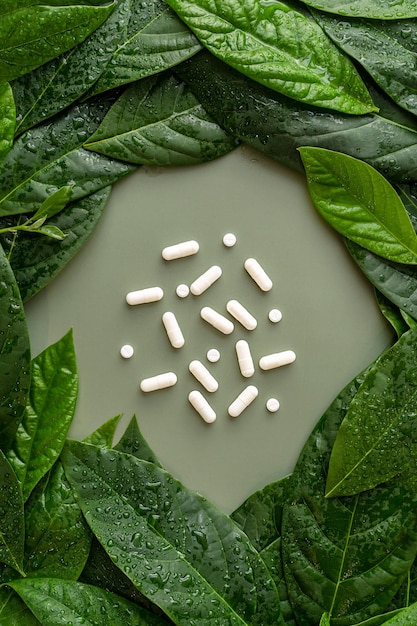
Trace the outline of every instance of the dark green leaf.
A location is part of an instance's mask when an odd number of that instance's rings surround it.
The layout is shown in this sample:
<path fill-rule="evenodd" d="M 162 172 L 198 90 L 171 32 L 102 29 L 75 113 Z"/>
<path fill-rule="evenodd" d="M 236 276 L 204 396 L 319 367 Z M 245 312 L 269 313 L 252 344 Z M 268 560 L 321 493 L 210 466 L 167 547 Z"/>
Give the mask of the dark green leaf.
<path fill-rule="evenodd" d="M 140 459 L 151 462 L 160 467 L 162 467 L 154 452 L 144 438 L 140 430 L 136 416 L 133 416 L 128 426 L 118 442 L 114 447 L 118 451 L 130 454 Z"/>
<path fill-rule="evenodd" d="M 41 622 L 39 622 L 21 599 L 13 590 L 2 587 L 0 590 L 0 622 L 2 626 L 42 626 Z"/>
<path fill-rule="evenodd" d="M 375 293 L 378 306 L 381 312 L 394 329 L 396 333 L 398 338 L 405 332 L 409 330 L 410 326 L 405 320 L 402 315 L 401 310 L 397 307 L 380 292 L 375 289 Z"/>
<path fill-rule="evenodd" d="M 178 624 L 202 624 L 215 615 L 220 623 L 270 626 L 281 623 L 280 610 L 277 594 L 262 561 L 246 537 L 228 516 L 221 513 L 201 496 L 187 489 L 165 471 L 153 464 L 113 450 L 106 450 L 85 444 L 70 441 L 62 453 L 67 477 L 75 490 L 77 499 L 92 530 L 112 559 L 140 590 Z M 120 527 L 114 523 L 118 517 L 125 522 Z M 185 602 L 184 594 L 194 599 L 192 603 Z"/>
<path fill-rule="evenodd" d="M 13 581 L 10 585 L 21 597 L 44 626 L 66 626 L 77 623 L 87 626 L 103 626 L 103 620 L 110 625 L 122 624 L 126 626 L 158 626 L 165 623 L 142 608 L 118 596 L 99 588 L 72 581 L 50 578 L 26 579 Z"/>
<path fill-rule="evenodd" d="M 58 6 L 36 5 L 29 1 L 17 7 L 3 8 L 1 12 L 0 31 L 0 79 L 8 81 L 25 74 L 83 41 L 93 31 L 109 16 L 114 7 L 113 3 L 100 7 L 78 6 Z"/>
<path fill-rule="evenodd" d="M 86 444 L 87 443 L 105 448 L 111 448 L 113 444 L 113 441 L 116 429 L 120 421 L 121 415 L 117 415 L 107 421 L 83 440 Z"/>
<path fill-rule="evenodd" d="M 406 577 L 417 549 L 416 489 L 409 477 L 399 478 L 358 496 L 327 499 L 324 495 L 327 469 L 332 448 L 341 423 L 367 372 L 359 376 L 343 390 L 331 405 L 310 436 L 297 462 L 291 481 L 288 497 L 284 505 L 282 532 L 283 559 L 288 592 L 299 626 L 317 623 L 324 612 L 329 612 L 332 626 L 347 626 L 381 615 Z"/>
<path fill-rule="evenodd" d="M 64 444 L 68 430 L 74 414 L 78 391 L 78 376 L 73 342 L 72 331 L 69 331 L 62 339 L 48 347 L 32 361 L 32 380 L 28 404 L 23 420 L 18 428 L 13 446 L 8 452 L 8 458 L 14 469 L 22 486 L 23 494 L 25 501 L 34 487 L 52 466 L 58 457 Z"/>
<path fill-rule="evenodd" d="M 137 164 L 164 166 L 171 165 L 190 165 L 212 160 L 224 155 L 236 146 L 236 142 L 211 119 L 184 83 L 168 73 L 139 81 L 128 88 L 113 106 L 95 133 L 89 138 L 84 147 L 107 156 Z"/>
<path fill-rule="evenodd" d="M 7 451 L 13 441 L 16 431 L 24 413 L 30 384 L 30 346 L 25 315 L 21 298 L 14 276 L 3 250 L 0 245 L 0 449 Z"/>
<path fill-rule="evenodd" d="M 0 162 L 12 146 L 16 123 L 16 108 L 12 90 L 8 82 L 0 82 Z"/>
<path fill-rule="evenodd" d="M 260 0 L 231 1 L 221 4 L 206 0 L 168 0 L 168 4 L 173 8 L 212 54 L 247 76 L 295 100 L 352 114 L 362 114 L 376 109 L 366 88 L 351 61 L 336 48 L 313 20 L 282 2 L 275 2 L 267 8 Z"/>
<path fill-rule="evenodd" d="M 24 517 L 22 493 L 19 482 L 10 464 L 4 454 L 0 450 L 0 562 L 10 566 L 16 570 L 19 574 L 23 574 L 24 527 Z"/>
<path fill-rule="evenodd" d="M 415 466 L 417 458 L 413 451 L 416 438 L 417 390 L 416 366 L 417 356 L 417 329 L 412 329 L 403 335 L 394 346 L 383 354 L 369 371 L 351 404 L 336 438 L 330 460 L 326 488 L 326 496 L 352 495 L 370 489 Z"/>
<path fill-rule="evenodd" d="M 309 191 L 315 206 L 324 219 L 342 235 L 388 260 L 411 264 L 417 264 L 417 237 L 405 207 L 395 190 L 383 176 L 369 165 L 360 160 L 347 155 L 319 148 L 303 147 L 300 151 L 306 172 Z"/>
<path fill-rule="evenodd" d="M 304 0 L 306 5 L 328 12 L 343 15 L 357 17 L 362 17 L 385 20 L 390 19 L 400 19 L 417 17 L 417 4 L 416 0 L 379 0 Z"/>

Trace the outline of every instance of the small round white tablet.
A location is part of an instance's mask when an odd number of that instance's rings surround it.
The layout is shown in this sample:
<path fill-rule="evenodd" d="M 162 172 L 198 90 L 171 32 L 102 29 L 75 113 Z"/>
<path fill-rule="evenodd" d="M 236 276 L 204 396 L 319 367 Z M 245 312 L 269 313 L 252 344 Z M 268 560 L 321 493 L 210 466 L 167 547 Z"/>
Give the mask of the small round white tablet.
<path fill-rule="evenodd" d="M 272 413 L 277 412 L 280 406 L 278 399 L 274 398 L 269 398 L 266 403 L 266 407 L 268 411 Z"/>
<path fill-rule="evenodd" d="M 131 345 L 127 344 L 124 344 L 120 349 L 120 354 L 124 359 L 128 359 L 132 357 L 134 353 L 134 349 Z"/>
<path fill-rule="evenodd" d="M 212 363 L 218 362 L 220 358 L 220 352 L 216 348 L 213 348 L 209 349 L 206 356 L 207 356 L 207 360 Z"/>
<path fill-rule="evenodd" d="M 182 298 L 186 298 L 189 295 L 190 291 L 189 287 L 185 284 L 179 284 L 176 289 L 176 293 L 178 297 Z"/>
<path fill-rule="evenodd" d="M 269 319 L 272 323 L 276 323 L 280 322 L 282 318 L 282 314 L 280 310 L 278 309 L 271 309 L 268 314 Z"/>
<path fill-rule="evenodd" d="M 223 244 L 227 247 L 233 247 L 236 243 L 237 239 L 235 235 L 232 233 L 226 233 L 223 238 Z"/>

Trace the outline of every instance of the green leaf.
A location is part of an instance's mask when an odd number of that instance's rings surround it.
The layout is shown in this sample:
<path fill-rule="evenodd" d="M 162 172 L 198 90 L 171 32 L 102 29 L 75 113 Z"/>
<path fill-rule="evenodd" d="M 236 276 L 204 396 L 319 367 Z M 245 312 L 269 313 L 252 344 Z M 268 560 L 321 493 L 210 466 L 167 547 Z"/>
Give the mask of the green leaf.
<path fill-rule="evenodd" d="M 365 86 L 351 61 L 336 48 L 312 19 L 282 2 L 275 2 L 268 7 L 259 0 L 230 1 L 219 4 L 210 0 L 168 0 L 168 2 L 211 53 L 240 72 L 270 88 L 294 99 L 317 106 L 329 108 L 351 114 L 360 114 L 377 110 Z"/>
<path fill-rule="evenodd" d="M 180 63 L 194 54 L 201 49 L 201 44 L 191 32 L 169 7 L 164 0 L 150 0 L 146 3 L 130 2 L 130 18 L 123 37 L 101 77 L 93 87 L 90 93 L 97 94 L 160 72 Z"/>
<path fill-rule="evenodd" d="M 9 257 L 23 300 L 26 301 L 47 285 L 65 266 L 75 255 L 91 235 L 99 220 L 109 197 L 111 188 L 107 187 L 82 199 L 71 203 L 59 214 L 55 217 L 54 222 L 66 235 L 63 241 L 59 242 L 40 236 L 20 231 L 13 236 L 5 235 L 0 237 L 3 245 Z M 3 218 L 2 224 L 9 225 L 14 224 L 17 218 Z"/>
<path fill-rule="evenodd" d="M 118 159 L 132 163 L 161 166 L 174 165 L 191 165 L 215 159 L 225 154 L 236 147 L 236 142 L 211 119 L 184 83 L 168 73 L 141 80 L 127 89 L 113 106 L 97 130 L 83 146 L 88 149 Z"/>
<path fill-rule="evenodd" d="M 22 493 L 19 482 L 10 464 L 4 454 L 0 450 L 0 562 L 1 562 L 15 569 L 19 574 L 23 575 L 24 528 L 24 517 Z"/>
<path fill-rule="evenodd" d="M 352 401 L 335 441 L 330 460 L 326 489 L 326 497 L 349 495 L 353 495 L 387 481 L 398 474 L 414 468 L 417 459 L 413 449 L 415 440 L 417 401 L 416 361 L 417 357 L 417 329 L 412 329 L 403 335 L 391 349 L 385 352 L 370 370 Z"/>
<path fill-rule="evenodd" d="M 72 193 L 72 185 L 68 185 L 60 188 L 44 200 L 37 212 L 33 215 L 32 220 L 37 220 L 43 218 L 49 218 L 62 211 L 71 199 Z"/>
<path fill-rule="evenodd" d="M 136 416 L 133 416 L 129 423 L 129 424 L 119 441 L 114 447 L 118 451 L 133 455 L 138 458 L 152 463 L 162 468 L 162 466 L 155 454 L 141 433 Z"/>
<path fill-rule="evenodd" d="M 82 572 L 88 557 L 91 544 L 91 533 L 74 498 L 72 490 L 65 476 L 62 464 L 58 461 L 38 484 L 32 492 L 25 506 L 25 525 L 26 529 L 25 550 L 25 572 L 32 577 L 71 579 L 76 580 Z"/>
<path fill-rule="evenodd" d="M 16 106 L 12 90 L 8 82 L 0 82 L 0 162 L 13 145 L 13 141 L 16 123 Z"/>
<path fill-rule="evenodd" d="M 42 626 L 41 622 L 39 622 L 18 595 L 13 590 L 2 587 L 0 590 L 0 623 L 4 626 Z"/>
<path fill-rule="evenodd" d="M 324 219 L 341 234 L 384 258 L 402 263 L 417 264 L 417 237 L 403 203 L 394 189 L 382 175 L 369 165 L 358 159 L 339 153 L 319 148 L 304 147 L 299 149 L 305 167 L 309 191 L 315 206 Z"/>
<path fill-rule="evenodd" d="M 153 464 L 113 450 L 107 450 L 75 442 L 69 442 L 62 453 L 66 473 L 89 525 L 110 557 L 141 591 L 163 610 L 177 624 L 202 624 L 214 614 L 220 623 L 260 625 L 281 624 L 280 609 L 276 590 L 269 577 L 262 561 L 246 537 L 228 516 L 221 513 L 201 496 L 187 489 L 165 471 Z M 116 517 L 125 522 L 119 526 L 114 524 Z M 185 595 L 194 599 L 192 603 L 185 602 Z"/>
<path fill-rule="evenodd" d="M 409 626 L 417 621 L 417 602 L 399 612 L 398 614 L 384 622 L 388 626 Z"/>
<path fill-rule="evenodd" d="M 377 290 L 375 290 L 376 300 L 379 308 L 381 312 L 394 329 L 396 333 L 398 338 L 405 332 L 410 329 L 410 325 L 407 323 L 402 315 L 402 311 L 397 307 L 387 298 L 380 292 Z"/>
<path fill-rule="evenodd" d="M 105 448 L 111 448 L 113 444 L 113 441 L 116 429 L 120 421 L 121 415 L 117 415 L 107 421 L 83 440 L 86 444 L 87 443 Z"/>
<path fill-rule="evenodd" d="M 298 460 L 292 476 L 289 493 L 284 505 L 282 528 L 282 545 L 285 576 L 289 595 L 298 624 L 318 623 L 323 613 L 329 613 L 331 625 L 348 626 L 379 616 L 388 606 L 407 574 L 417 552 L 416 485 L 408 477 L 400 477 L 376 488 L 352 497 L 326 499 L 324 493 L 331 450 L 341 423 L 367 372 L 359 376 L 343 390 L 330 406 L 308 439 Z"/>
<path fill-rule="evenodd" d="M 49 578 L 15 580 L 9 584 L 20 596 L 39 620 L 43 626 L 66 626 L 70 624 L 81 623 L 87 626 L 102 626 L 104 618 L 107 624 L 123 624 L 127 626 L 158 626 L 163 623 L 156 617 L 140 607 L 116 595 L 99 588 L 72 581 Z"/>
<path fill-rule="evenodd" d="M 16 431 L 24 413 L 30 384 L 30 364 L 31 360 L 29 339 L 25 315 L 21 298 L 14 276 L 3 250 L 0 245 L 0 449 L 7 451 L 13 441 Z"/>
<path fill-rule="evenodd" d="M 33 230 L 35 232 L 47 236 L 54 240 L 58 241 L 62 241 L 65 237 L 65 233 L 55 226 L 50 224 L 45 224 L 47 225 L 42 225 Z"/>
<path fill-rule="evenodd" d="M 330 622 L 329 617 L 327 613 L 326 613 L 324 614 L 323 614 L 320 620 L 320 625 L 318 626 L 330 626 Z"/>
<path fill-rule="evenodd" d="M 23 495 L 25 501 L 34 487 L 52 466 L 61 452 L 74 414 L 78 391 L 78 379 L 72 332 L 70 330 L 62 339 L 48 347 L 32 361 L 32 380 L 29 399 L 23 420 L 18 428 L 13 446 L 8 452 L 8 458 L 14 469 L 22 486 Z"/>
<path fill-rule="evenodd" d="M 49 122 L 28 131 L 18 139 L 1 164 L 0 175 L 0 216 L 27 213 L 36 211 L 44 200 L 61 187 L 72 184 L 72 199 L 77 200 L 105 187 L 132 171 L 134 167 L 92 153 L 83 149 L 82 144 L 96 129 L 112 103 L 112 98 L 81 104 L 77 104 Z"/>
<path fill-rule="evenodd" d="M 0 31 L 0 79 L 9 81 L 32 70 L 81 42 L 106 19 L 114 8 L 113 4 L 100 7 L 78 6 L 58 6 L 36 5 L 29 1 L 17 6 L 3 7 L 1 12 Z"/>
<path fill-rule="evenodd" d="M 401 19 L 417 17 L 417 4 L 416 0 L 401 0 L 392 2 L 392 0 L 304 0 L 306 5 L 331 13 L 356 17 L 362 17 L 385 20 L 392 19 L 396 20 Z"/>

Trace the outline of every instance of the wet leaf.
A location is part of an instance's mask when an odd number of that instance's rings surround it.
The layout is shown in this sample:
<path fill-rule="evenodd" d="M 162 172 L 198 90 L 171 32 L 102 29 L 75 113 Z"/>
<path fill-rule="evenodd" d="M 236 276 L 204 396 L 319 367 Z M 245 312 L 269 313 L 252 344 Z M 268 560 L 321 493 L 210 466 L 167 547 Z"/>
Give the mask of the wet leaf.
<path fill-rule="evenodd" d="M 138 458 L 152 463 L 160 467 L 162 467 L 154 452 L 150 447 L 148 443 L 143 436 L 138 423 L 136 416 L 133 416 L 128 425 L 128 426 L 118 442 L 114 447 L 118 451 L 133 455 Z"/>
<path fill-rule="evenodd" d="M 105 448 L 111 448 L 113 444 L 113 441 L 116 429 L 120 421 L 121 415 L 117 415 L 107 421 L 83 440 L 86 443 L 88 443 Z"/>
<path fill-rule="evenodd" d="M 380 292 L 375 289 L 375 293 L 378 306 L 381 312 L 394 329 L 396 333 L 398 338 L 405 332 L 409 330 L 410 326 L 405 320 L 401 313 L 401 310 L 397 307 Z"/>
<path fill-rule="evenodd" d="M 416 0 L 385 0 L 305 0 L 306 5 L 331 13 L 356 17 L 362 17 L 385 20 L 392 19 L 396 20 L 400 19 L 417 17 L 417 4 Z"/>
<path fill-rule="evenodd" d="M 41 622 L 39 622 L 18 595 L 13 590 L 2 587 L 0 590 L 0 621 L 3 626 L 42 626 Z"/>
<path fill-rule="evenodd" d="M 19 482 L 10 464 L 4 454 L 0 450 L 0 562 L 10 566 L 20 574 L 23 574 L 24 527 L 24 517 L 22 493 Z"/>
<path fill-rule="evenodd" d="M 8 82 L 0 82 L 0 162 L 13 145 L 13 141 L 16 123 L 16 108 L 12 90 Z"/>

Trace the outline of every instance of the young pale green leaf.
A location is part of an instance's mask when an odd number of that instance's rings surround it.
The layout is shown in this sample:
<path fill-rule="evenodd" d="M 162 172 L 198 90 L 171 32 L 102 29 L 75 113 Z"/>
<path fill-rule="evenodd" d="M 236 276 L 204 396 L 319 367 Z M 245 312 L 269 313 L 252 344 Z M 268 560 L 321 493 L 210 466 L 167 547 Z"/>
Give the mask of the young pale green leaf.
<path fill-rule="evenodd" d="M 136 83 L 127 89 L 113 106 L 97 130 L 83 146 L 88 149 L 110 157 L 133 163 L 161 166 L 191 165 L 215 159 L 225 154 L 236 147 L 236 142 L 210 118 L 203 108 L 183 82 L 168 73 L 154 77 L 150 77 Z"/>
<path fill-rule="evenodd" d="M 38 621 L 30 610 L 17 594 L 11 589 L 4 587 L 0 587 L 0 623 L 4 626 L 42 626 L 41 622 Z"/>
<path fill-rule="evenodd" d="M 10 585 L 19 595 L 28 606 L 43 626 L 66 626 L 77 623 L 89 626 L 102 626 L 104 622 L 113 626 L 121 624 L 125 626 L 162 626 L 165 622 L 133 603 L 105 590 L 77 582 L 51 578 L 43 578 L 35 579 L 27 578 L 11 582 Z"/>
<path fill-rule="evenodd" d="M 312 19 L 282 2 L 275 2 L 268 7 L 259 0 L 230 1 L 223 3 L 217 3 L 210 0 L 168 0 L 168 4 L 173 8 L 212 54 L 247 76 L 291 98 L 317 106 L 329 108 L 351 114 L 361 114 L 377 110 L 362 80 L 348 57 L 340 52 Z"/>
<path fill-rule="evenodd" d="M 61 241 L 65 238 L 66 234 L 54 225 L 50 224 L 46 224 L 42 225 L 35 229 L 33 229 L 33 232 L 49 237 L 54 240 Z"/>
<path fill-rule="evenodd" d="M 91 90 L 90 94 L 97 94 L 160 72 L 176 65 L 193 55 L 201 49 L 201 45 L 194 35 L 169 7 L 164 0 L 150 0 L 146 3 L 130 2 L 130 19 L 122 39 L 113 54 L 103 74 Z"/>
<path fill-rule="evenodd" d="M 330 454 L 341 423 L 367 372 L 359 376 L 343 390 L 330 406 L 308 439 L 294 469 L 283 511 L 282 534 L 283 563 L 289 596 L 298 624 L 318 624 L 324 612 L 329 614 L 331 624 L 335 626 L 347 626 L 364 622 L 370 626 L 381 623 L 380 618 L 405 579 L 417 553 L 416 483 L 409 476 L 399 477 L 376 488 L 352 497 L 326 499 L 324 494 Z"/>
<path fill-rule="evenodd" d="M 10 566 L 16 570 L 19 574 L 23 575 L 24 528 L 24 520 L 23 501 L 22 494 L 19 482 L 10 464 L 4 454 L 0 450 L 0 562 Z"/>
<path fill-rule="evenodd" d="M 47 348 L 32 361 L 32 380 L 28 402 L 23 419 L 18 428 L 14 442 L 7 454 L 9 460 L 15 471 L 22 486 L 24 501 L 28 498 L 33 488 L 52 466 L 57 459 L 62 449 L 74 414 L 78 391 L 78 376 L 73 341 L 72 330 L 61 339 Z"/>
<path fill-rule="evenodd" d="M 417 17 L 417 0 L 401 0 L 392 2 L 392 0 L 305 0 L 305 4 L 311 7 L 335 14 L 356 17 L 361 17 L 385 20 L 394 20 Z"/>
<path fill-rule="evenodd" d="M 377 304 L 381 312 L 386 319 L 392 326 L 396 333 L 398 338 L 411 327 L 409 323 L 403 318 L 402 312 L 399 308 L 392 304 L 392 302 L 376 289 L 375 293 Z"/>
<path fill-rule="evenodd" d="M 384 622 L 387 626 L 410 626 L 417 622 L 417 602 L 400 611 L 393 617 Z"/>
<path fill-rule="evenodd" d="M 68 185 L 60 188 L 54 192 L 42 202 L 41 206 L 32 217 L 33 221 L 45 218 L 49 218 L 62 211 L 71 199 L 72 193 L 72 185 Z"/>
<path fill-rule="evenodd" d="M 105 448 L 111 448 L 113 444 L 113 441 L 116 429 L 120 421 L 121 415 L 118 415 L 111 418 L 85 438 L 84 438 L 83 442 L 88 443 Z"/>
<path fill-rule="evenodd" d="M 9 83 L 5 82 L 0 82 L 0 162 L 13 145 L 14 134 L 16 125 L 16 107 L 12 89 Z"/>
<path fill-rule="evenodd" d="M 329 617 L 327 613 L 324 613 L 321 618 L 320 621 L 320 625 L 318 626 L 330 626 L 330 622 Z"/>
<path fill-rule="evenodd" d="M 395 190 L 383 176 L 369 165 L 360 160 L 350 156 L 320 148 L 303 147 L 300 151 L 306 173 L 309 191 L 315 207 L 327 222 L 341 234 L 384 258 L 406 264 L 417 264 L 417 237 L 405 207 Z"/>
<path fill-rule="evenodd" d="M 25 6 L 2 8 L 0 27 L 0 80 L 9 81 L 32 70 L 81 42 L 106 19 L 114 8 L 114 4 L 96 7 L 84 6 L 59 6 L 37 5 L 26 1 Z"/>
<path fill-rule="evenodd" d="M 152 463 L 160 467 L 162 467 L 154 452 L 150 447 L 148 443 L 143 436 L 138 423 L 136 416 L 133 416 L 128 425 L 128 426 L 118 442 L 114 447 L 118 451 L 133 455 L 138 458 Z"/>
<path fill-rule="evenodd" d="M 330 460 L 326 488 L 326 497 L 352 495 L 370 489 L 415 466 L 417 458 L 414 449 L 417 408 L 417 381 L 416 377 L 417 343 L 417 329 L 412 329 L 401 336 L 395 345 L 378 359 L 368 373 L 356 395 L 353 399 L 335 441 Z"/>
<path fill-rule="evenodd" d="M 0 449 L 7 451 L 13 441 L 16 431 L 24 413 L 30 384 L 30 365 L 31 361 L 30 344 L 24 308 L 15 278 L 2 247 L 0 245 Z"/>
<path fill-rule="evenodd" d="M 141 591 L 163 610 L 177 624 L 205 624 L 208 618 L 215 615 L 219 623 L 265 626 L 282 624 L 278 595 L 262 561 L 247 538 L 236 525 L 201 496 L 187 489 L 164 470 L 150 463 L 114 450 L 106 450 L 82 443 L 68 442 L 62 456 L 66 473 L 89 525 L 110 557 Z M 185 602 L 186 597 L 193 597 L 193 603 Z M 124 523 L 115 525 L 115 516 Z"/>

